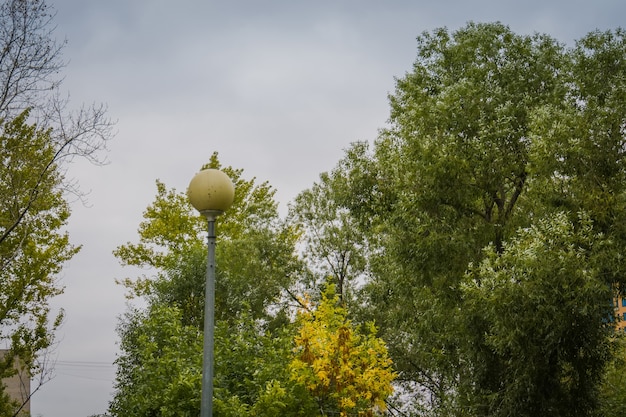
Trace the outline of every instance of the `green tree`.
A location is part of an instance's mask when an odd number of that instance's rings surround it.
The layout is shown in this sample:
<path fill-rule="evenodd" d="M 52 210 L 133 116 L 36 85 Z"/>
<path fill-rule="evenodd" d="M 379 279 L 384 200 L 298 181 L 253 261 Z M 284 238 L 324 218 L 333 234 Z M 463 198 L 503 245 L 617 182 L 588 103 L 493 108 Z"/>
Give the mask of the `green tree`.
<path fill-rule="evenodd" d="M 54 159 L 55 147 L 50 141 L 49 133 L 25 124 L 29 112 L 24 112 L 12 121 L 3 123 L 0 138 L 0 153 L 3 163 L 0 189 L 0 248 L 0 341 L 10 347 L 9 353 L 0 365 L 0 376 L 9 376 L 17 371 L 12 367 L 16 358 L 29 370 L 29 376 L 50 371 L 41 367 L 39 357 L 53 342 L 53 336 L 63 317 L 62 313 L 50 319 L 49 299 L 63 291 L 58 282 L 58 275 L 64 262 L 70 259 L 80 248 L 70 244 L 67 232 L 62 231 L 69 216 L 69 208 L 60 185 L 63 176 L 55 165 L 47 166 Z"/>
<path fill-rule="evenodd" d="M 304 388 L 290 379 L 289 364 L 292 357 L 294 330 L 290 323 L 280 328 L 269 329 L 244 314 L 237 320 L 236 331 L 224 323 L 218 323 L 216 338 L 216 386 L 218 399 L 216 405 L 222 410 L 220 415 L 260 417 L 278 417 L 282 416 L 303 417 L 310 416 L 314 405 Z M 228 413 L 225 410 L 235 408 Z"/>
<path fill-rule="evenodd" d="M 338 296 L 342 302 L 350 304 L 355 295 L 356 286 L 355 281 L 365 273 L 367 264 L 367 241 L 356 226 L 354 216 L 341 204 L 343 191 L 347 189 L 341 176 L 324 173 L 320 175 L 319 182 L 299 194 L 290 206 L 288 220 L 300 231 L 301 254 L 312 273 L 308 285 L 313 294 L 320 292 L 330 276 L 336 286 Z"/>
<path fill-rule="evenodd" d="M 283 296 L 302 267 L 295 255 L 296 234 L 279 219 L 273 189 L 267 184 L 244 179 L 242 171 L 221 166 L 215 153 L 208 166 L 226 171 L 236 186 L 235 204 L 218 220 L 217 228 L 219 243 L 216 247 L 216 345 L 215 414 L 222 416 L 277 416 L 298 409 L 298 396 L 292 393 L 293 386 L 285 370 L 289 359 L 291 340 Z M 183 194 L 157 183 L 157 197 L 144 214 L 146 220 L 139 226 L 139 242 L 122 245 L 114 253 L 124 264 L 151 267 L 152 276 L 122 280 L 134 296 L 140 296 L 148 303 L 145 310 L 130 311 L 119 327 L 122 351 L 117 363 L 116 391 L 110 406 L 111 414 L 119 416 L 156 416 L 198 414 L 200 398 L 204 288 L 206 269 L 206 220 L 193 209 Z"/>
<path fill-rule="evenodd" d="M 117 361 L 116 392 L 108 410 L 114 416 L 197 416 L 200 412 L 202 368 L 202 334 L 198 327 L 184 323 L 183 313 L 178 307 L 161 303 L 153 303 L 145 310 L 129 311 L 119 326 L 122 354 Z M 241 317 L 227 321 L 221 320 L 216 323 L 214 416 L 250 417 L 307 416 L 300 412 L 304 392 L 289 381 L 288 367 L 291 345 L 291 335 L 283 331 L 269 332 L 244 312 Z"/>
<path fill-rule="evenodd" d="M 255 179 L 247 180 L 242 177 L 243 171 L 221 166 L 215 153 L 206 167 L 221 169 L 229 175 L 235 185 L 236 193 L 233 206 L 219 218 L 218 227 L 219 244 L 216 248 L 216 258 L 219 263 L 216 282 L 216 319 L 234 318 L 244 309 L 252 314 L 255 319 L 267 317 L 267 307 L 280 301 L 284 290 L 289 287 L 302 267 L 293 255 L 296 236 L 293 229 L 280 220 L 274 196 L 275 191 L 268 183 L 256 184 Z M 192 208 L 185 194 L 168 188 L 157 180 L 157 197 L 144 213 L 145 221 L 139 225 L 139 242 L 121 245 L 113 253 L 123 264 L 148 268 L 156 274 L 133 279 L 120 280 L 130 291 L 129 296 L 146 296 L 149 300 L 176 303 L 186 314 L 186 320 L 202 320 L 206 257 L 206 220 Z"/>
<path fill-rule="evenodd" d="M 46 366 L 46 351 L 54 342 L 54 334 L 64 314 L 51 315 L 48 300 L 63 291 L 58 275 L 64 263 L 77 253 L 79 246 L 72 245 L 64 230 L 70 214 L 66 193 L 81 195 L 75 182 L 65 176 L 67 164 L 75 158 L 84 158 L 95 163 L 102 162 L 100 154 L 111 135 L 111 123 L 106 117 L 104 106 L 84 107 L 76 112 L 68 110 L 69 101 L 60 96 L 61 72 L 65 65 L 61 58 L 62 44 L 57 43 L 54 34 L 53 11 L 43 0 L 5 0 L 0 3 L 0 161 L 0 288 L 0 344 L 11 349 L 6 360 L 0 366 L 0 375 L 4 377 L 12 372 L 13 358 L 18 357 L 32 379 L 33 393 L 48 379 L 52 370 Z M 24 404 L 7 405 L 4 387 L 0 386 L 0 409 L 12 411 L 0 415 L 15 415 Z"/>
<path fill-rule="evenodd" d="M 441 410 L 454 403 L 461 364 L 458 348 L 459 334 L 454 317 L 460 306 L 459 284 L 469 263 L 482 259 L 482 249 L 491 242 L 499 253 L 506 239 L 521 225 L 528 224 L 527 211 L 523 209 L 523 197 L 529 181 L 530 119 L 535 109 L 560 104 L 566 95 L 557 71 L 564 62 L 561 45 L 545 35 L 518 36 L 501 24 L 471 24 L 451 34 L 444 28 L 418 37 L 418 58 L 411 72 L 397 82 L 396 93 L 391 96 L 391 123 L 376 142 L 372 155 L 360 144 L 350 151 L 342 164 L 350 170 L 344 174 L 355 193 L 348 205 L 366 228 L 366 232 L 380 243 L 379 255 L 370 261 L 375 275 L 368 288 L 368 300 L 375 318 L 380 325 L 402 379 L 419 384 L 430 392 L 424 397 L 432 399 L 431 407 Z"/>
<path fill-rule="evenodd" d="M 134 311 L 127 313 L 119 328 L 121 339 L 120 347 L 123 353 L 117 360 L 118 369 L 116 381 L 116 393 L 110 407 L 110 413 L 115 416 L 197 416 L 200 408 L 200 392 L 202 361 L 202 339 L 197 327 L 181 324 L 182 314 L 178 308 L 170 306 L 157 304 L 144 311 Z"/>
<path fill-rule="evenodd" d="M 623 335 L 620 335 L 617 341 L 615 354 L 605 373 L 600 390 L 600 409 L 599 415 L 605 417 L 616 417 L 622 415 L 626 410 L 626 341 Z"/>
<path fill-rule="evenodd" d="M 625 245 L 626 177 L 624 147 L 626 143 L 623 129 L 626 109 L 626 86 L 623 81 L 626 70 L 626 33 L 619 29 L 614 31 L 593 32 L 582 38 L 568 53 L 568 66 L 564 67 L 568 88 L 567 100 L 560 106 L 547 106 L 534 114 L 532 119 L 534 145 L 532 149 L 533 169 L 536 179 L 532 190 L 533 200 L 537 200 L 551 208 L 568 210 L 573 218 L 583 210 L 594 223 L 594 227 L 613 241 L 612 250 L 605 255 L 603 271 L 607 280 L 622 290 L 626 273 L 621 257 L 621 248 Z"/>
<path fill-rule="evenodd" d="M 469 346 L 463 349 L 472 365 L 470 384 L 459 388 L 473 400 L 466 406 L 475 408 L 471 414 L 499 416 L 526 416 L 549 415 L 573 416 L 590 415 L 596 405 L 598 385 L 610 350 L 614 328 L 609 319 L 614 312 L 611 300 L 612 291 L 602 276 L 602 270 L 593 258 L 594 251 L 607 244 L 588 218 L 582 218 L 575 226 L 564 212 L 551 217 L 542 219 L 506 243 L 500 255 L 492 247 L 486 248 L 486 256 L 479 265 L 471 267 L 462 285 L 464 325 L 469 331 L 465 340 Z"/>
<path fill-rule="evenodd" d="M 516 405 L 516 384 L 505 375 L 511 368 L 526 369 L 534 365 L 519 363 L 536 357 L 535 367 L 551 377 L 559 373 L 540 368 L 539 356 L 527 352 L 495 351 L 501 333 L 493 334 L 500 300 L 465 291 L 466 274 L 486 259 L 505 257 L 502 275 L 510 277 L 517 268 L 506 245 L 522 245 L 527 228 L 539 228 L 540 219 L 557 219 L 577 231 L 591 227 L 592 241 L 571 239 L 567 228 L 553 226 L 563 234 L 555 241 L 575 246 L 571 252 L 560 252 L 560 245 L 548 246 L 552 253 L 536 260 L 545 263 L 542 271 L 525 271 L 541 289 L 524 295 L 547 294 L 556 279 L 576 281 L 590 269 L 586 282 L 593 287 L 586 298 L 564 293 L 589 313 L 580 327 L 571 328 L 561 315 L 546 316 L 546 323 L 555 333 L 585 340 L 577 353 L 586 359 L 559 358 L 558 366 L 578 366 L 570 380 L 555 378 L 557 386 L 536 407 L 564 415 L 591 413 L 602 367 L 607 359 L 606 321 L 612 313 L 607 307 L 612 287 L 623 285 L 624 199 L 624 72 L 625 43 L 623 31 L 589 34 L 569 50 L 547 35 L 519 36 L 502 24 L 470 24 L 454 32 L 442 28 L 418 37 L 418 56 L 412 70 L 399 80 L 391 100 L 390 126 L 382 131 L 371 150 L 366 143 L 353 144 L 333 173 L 348 189 L 340 194 L 338 203 L 349 210 L 370 248 L 368 279 L 362 303 L 368 306 L 367 316 L 377 322 L 405 389 L 426 413 L 441 415 L 526 415 Z M 558 253 L 570 258 L 569 276 L 561 277 L 547 265 Z M 525 299 L 515 319 L 522 323 L 535 304 Z M 530 323 L 519 336 L 528 338 L 527 349 L 534 347 Z M 565 393 L 587 399 L 565 406 Z M 563 354 L 555 344 L 550 351 L 542 351 L 547 357 Z M 489 406 L 491 399 L 499 399 L 507 409 Z M 523 252 L 515 252 L 520 264 L 526 262 Z M 579 291 L 575 286 L 565 286 L 563 291 Z M 502 291 L 510 291 L 502 277 Z"/>

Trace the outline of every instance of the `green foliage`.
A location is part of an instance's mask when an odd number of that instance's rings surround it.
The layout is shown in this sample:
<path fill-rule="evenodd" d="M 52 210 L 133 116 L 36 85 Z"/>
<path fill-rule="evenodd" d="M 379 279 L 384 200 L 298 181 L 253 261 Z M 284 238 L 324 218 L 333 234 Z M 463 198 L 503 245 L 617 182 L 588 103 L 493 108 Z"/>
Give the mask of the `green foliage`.
<path fill-rule="evenodd" d="M 555 207 L 569 211 L 573 215 L 582 211 L 588 214 L 597 230 L 611 237 L 616 249 L 624 246 L 626 235 L 626 177 L 624 148 L 626 141 L 623 129 L 626 111 L 626 86 L 623 79 L 626 68 L 626 35 L 622 29 L 611 32 L 593 32 L 578 41 L 575 47 L 568 53 L 569 65 L 565 67 L 569 86 L 568 99 L 560 106 L 545 107 L 534 114 L 532 124 L 534 133 L 532 155 L 536 182 L 531 191 L 533 196 L 549 207 Z M 623 288 L 626 274 L 620 250 L 613 250 L 605 259 L 604 273 L 607 281 Z"/>
<path fill-rule="evenodd" d="M 11 349 L 10 356 L 18 357 L 31 378 L 31 389 L 34 393 L 50 378 L 52 370 L 43 366 L 49 348 L 53 343 L 54 335 L 63 317 L 62 311 L 54 318 L 49 310 L 49 299 L 64 290 L 57 280 L 63 264 L 77 253 L 79 247 L 71 245 L 65 229 L 70 213 L 66 198 L 68 193 L 82 196 L 75 183 L 65 178 L 66 163 L 79 157 L 95 163 L 101 162 L 99 156 L 111 134 L 111 122 L 105 118 L 105 107 L 82 108 L 74 113 L 66 111 L 68 102 L 59 92 L 65 60 L 60 58 L 64 43 L 56 40 L 53 20 L 55 13 L 44 0 L 5 0 L 0 3 L 0 256 L 0 344 Z M 7 403 L 4 388 L 0 385 L 0 415 L 14 415 Z M 0 376 L 13 372 L 11 361 L 0 365 Z"/>
<path fill-rule="evenodd" d="M 140 237 L 140 243 L 136 244 L 128 243 L 117 248 L 114 254 L 123 264 L 149 268 L 166 269 L 175 265 L 179 256 L 194 248 L 202 245 L 202 239 L 201 234 L 205 227 L 201 217 L 194 215 L 186 196 L 173 189 L 168 190 L 163 182 L 156 181 L 157 193 L 155 200 L 144 212 L 145 221 L 140 224 L 138 232 Z M 139 285 L 135 290 L 138 295 L 142 295 L 142 289 Z M 143 288 L 144 292 L 150 288 Z"/>
<path fill-rule="evenodd" d="M 242 171 L 225 168 L 237 186 L 235 206 L 220 220 L 217 271 L 218 336 L 215 402 L 218 415 L 312 415 L 330 413 L 367 415 L 382 410 L 395 374 L 400 409 L 416 415 L 451 416 L 610 415 L 606 407 L 618 407 L 622 391 L 613 389 L 622 368 L 613 332 L 611 299 L 626 288 L 623 254 L 626 247 L 626 83 L 626 37 L 624 31 L 592 32 L 568 49 L 547 35 L 520 36 L 503 24 L 469 24 L 454 32 L 442 28 L 418 37 L 417 59 L 411 71 L 399 79 L 392 95 L 390 123 L 373 145 L 355 143 L 334 170 L 298 196 L 290 208 L 289 226 L 279 220 L 271 186 L 241 179 Z M 182 195 L 157 182 L 157 199 L 146 211 L 138 243 L 121 246 L 115 253 L 124 264 L 153 267 L 157 276 L 125 282 L 131 291 L 147 300 L 150 309 L 169 307 L 177 314 L 168 316 L 178 333 L 201 328 L 204 272 L 204 225 Z M 314 312 L 302 299 L 297 329 L 292 328 L 287 308 L 278 302 L 284 290 L 292 289 L 296 277 L 301 288 L 322 287 L 322 280 L 332 281 Z M 139 357 L 151 363 L 148 346 L 134 336 L 151 331 L 148 314 L 121 326 L 125 349 L 119 363 Z M 187 386 L 195 381 L 189 363 L 154 385 L 167 394 L 167 381 L 177 381 L 183 391 L 162 398 L 195 400 Z M 120 366 L 116 400 L 141 380 Z M 376 322 L 378 329 L 361 330 L 355 323 Z M 297 243 L 308 269 L 293 255 Z M 215 154 L 207 166 L 221 168 Z M 162 404 L 155 415 L 168 412 Z"/>
<path fill-rule="evenodd" d="M 110 413 L 115 416 L 189 416 L 198 415 L 200 407 L 202 356 L 202 335 L 196 326 L 183 324 L 184 319 L 181 310 L 158 302 L 145 311 L 136 310 L 128 312 L 119 327 L 122 355 L 117 359 L 118 372 L 116 382 L 116 392 L 109 408 Z M 292 335 L 285 331 L 268 332 L 249 316 L 245 315 L 232 322 L 220 321 L 216 324 L 214 399 L 214 416 L 305 416 L 305 410 L 302 406 L 306 394 L 289 380 L 288 366 L 291 350 Z"/>
<path fill-rule="evenodd" d="M 563 61 L 561 46 L 547 36 L 518 36 L 502 24 L 471 24 L 453 33 L 443 29 L 421 35 L 418 39 L 418 57 L 411 72 L 397 82 L 396 92 L 391 97 L 391 126 L 382 132 L 371 153 L 358 143 L 339 165 L 348 169 L 344 176 L 354 180 L 347 183 L 355 189 L 353 199 L 345 201 L 367 234 L 377 243 L 371 262 L 374 277 L 367 287 L 368 304 L 388 343 L 394 362 L 405 379 L 419 383 L 431 391 L 434 407 L 444 407 L 454 393 L 459 377 L 458 332 L 454 317 L 460 306 L 459 284 L 469 263 L 479 261 L 483 256 L 482 249 L 491 242 L 499 253 L 504 243 L 520 227 L 529 223 L 523 195 L 529 181 L 530 119 L 535 109 L 559 102 L 564 96 L 557 70 Z M 373 197 L 366 199 L 369 188 Z"/>
<path fill-rule="evenodd" d="M 68 235 L 64 231 L 69 215 L 69 209 L 60 187 L 63 177 L 54 160 L 57 149 L 51 139 L 48 131 L 38 130 L 36 126 L 27 124 L 28 110 L 11 121 L 3 121 L 0 128 L 0 243 L 0 342 L 11 347 L 10 358 L 18 357 L 32 376 L 42 371 L 36 358 L 53 343 L 55 331 L 62 319 L 62 312 L 55 317 L 50 317 L 49 299 L 64 290 L 58 282 L 58 275 L 64 263 L 76 254 L 80 248 L 70 244 Z M 0 364 L 0 374 L 7 376 L 14 371 L 12 359 Z"/>
<path fill-rule="evenodd" d="M 314 415 L 320 408 L 319 401 L 292 371 L 294 330 L 289 313 L 279 301 L 280 291 L 287 290 L 302 268 L 295 254 L 296 232 L 278 220 L 272 189 L 265 183 L 259 186 L 242 178 L 242 171 L 223 168 L 235 181 L 236 193 L 234 207 L 217 220 L 219 243 L 216 247 L 216 306 L 214 410 L 216 416 L 303 416 Z M 109 411 L 116 416 L 143 416 L 196 415 L 199 410 L 201 375 L 203 303 L 206 260 L 206 248 L 202 238 L 204 225 L 183 195 L 158 183 L 156 200 L 145 212 L 145 220 L 139 227 L 139 243 L 120 246 L 115 253 L 124 264 L 154 268 L 155 276 L 123 281 L 136 296 L 142 296 L 148 304 L 146 309 L 129 311 L 119 327 L 122 353 L 117 361 L 116 391 Z M 393 375 L 384 344 L 374 336 L 375 328 L 361 334 L 345 319 L 345 309 L 329 306 L 338 299 L 328 294 L 329 300 L 317 310 L 327 312 L 316 325 L 336 327 L 343 336 L 338 345 L 336 336 L 327 330 L 325 343 L 328 351 L 345 359 L 338 372 L 347 382 L 330 401 L 345 411 L 359 411 L 363 416 L 384 408 L 384 400 L 390 394 Z M 215 154 L 209 166 L 221 168 Z"/>
<path fill-rule="evenodd" d="M 608 366 L 601 385 L 599 399 L 600 399 L 599 416 L 608 417 L 615 417 L 623 415 L 626 411 L 626 340 L 623 335 L 619 335 L 616 344 L 616 351 L 612 361 Z"/>
<path fill-rule="evenodd" d="M 376 153 L 385 180 L 392 181 L 396 201 L 392 216 L 399 233 L 429 233 L 443 242 L 438 246 L 461 271 L 468 260 L 480 256 L 478 250 L 491 241 L 499 248 L 506 237 L 520 224 L 515 215 L 518 201 L 528 179 L 530 116 L 537 109 L 563 99 L 556 70 L 563 60 L 559 44 L 544 36 L 525 37 L 516 35 L 501 24 L 471 24 L 450 36 L 445 30 L 418 37 L 418 59 L 414 66 L 414 71 L 398 82 L 395 95 L 391 97 L 391 128 L 384 132 L 377 144 Z M 397 249 L 406 252 L 413 250 L 427 255 L 433 252 L 420 246 L 422 240 L 410 239 Z M 445 243 L 450 230 L 467 231 L 461 238 Z M 426 259 L 430 270 L 435 272 L 439 261 L 430 257 Z M 448 275 L 448 266 L 443 265 L 442 275 Z M 428 280 L 451 278 L 432 276 Z"/>
<path fill-rule="evenodd" d="M 200 405 L 200 392 L 202 361 L 202 340 L 196 327 L 181 325 L 181 312 L 176 308 L 163 305 L 155 305 L 145 312 L 137 311 L 127 313 L 125 320 L 119 327 L 121 334 L 121 350 L 126 353 L 118 358 L 117 363 L 119 369 L 116 384 L 117 393 L 110 406 L 110 411 L 113 415 L 138 416 L 197 416 Z"/>
<path fill-rule="evenodd" d="M 443 28 L 419 36 L 417 59 L 411 71 L 398 80 L 391 101 L 390 123 L 371 148 L 362 142 L 352 146 L 329 177 L 341 182 L 342 191 L 330 195 L 343 217 L 345 208 L 365 238 L 368 256 L 361 321 L 376 319 L 405 389 L 405 399 L 412 395 L 417 408 L 434 415 L 526 415 L 524 409 L 559 415 L 593 412 L 601 371 L 609 356 L 607 324 L 613 313 L 608 306 L 612 288 L 624 289 L 625 162 L 624 155 L 626 44 L 623 30 L 590 33 L 569 50 L 547 35 L 519 36 L 503 24 L 470 24 L 452 33 Z M 482 284 L 469 292 L 468 275 L 480 283 L 487 272 L 477 266 L 497 265 L 496 281 L 488 292 Z M 554 243 L 543 247 L 533 246 L 531 234 L 550 231 Z M 531 407 L 520 406 L 523 393 L 536 403 Z M 573 351 L 557 345 L 559 337 L 570 342 Z M 518 270 L 527 280 L 513 285 Z M 533 322 L 534 309 L 546 313 Z M 540 337 L 553 342 L 540 348 Z M 549 385 L 542 396 L 536 393 Z"/>
<path fill-rule="evenodd" d="M 242 416 L 309 416 L 312 404 L 305 391 L 290 380 L 289 365 L 292 356 L 293 332 L 289 326 L 271 331 L 267 330 L 258 322 L 253 321 L 249 316 L 243 315 L 237 322 L 234 328 L 223 322 L 218 323 L 216 337 L 216 396 L 231 404 L 236 403 L 245 411 L 235 415 Z"/>
<path fill-rule="evenodd" d="M 290 207 L 289 221 L 297 227 L 301 234 L 301 253 L 313 274 L 311 286 L 315 285 L 319 288 L 323 287 L 327 278 L 331 277 L 337 288 L 338 295 L 342 302 L 349 303 L 354 296 L 354 281 L 364 273 L 367 265 L 366 254 L 367 254 L 366 241 L 356 226 L 354 218 L 345 207 L 341 207 L 342 193 L 347 189 L 344 178 L 337 171 L 337 175 L 322 173 L 320 177 L 319 183 L 315 183 L 311 188 L 300 193 Z M 317 288 L 312 292 L 318 292 Z"/>
<path fill-rule="evenodd" d="M 525 416 L 548 415 L 557 412 L 563 416 L 589 415 L 596 403 L 597 383 L 603 370 L 604 362 L 610 351 L 610 337 L 615 331 L 608 319 L 613 313 L 611 287 L 606 285 L 592 257 L 605 244 L 588 219 L 582 218 L 577 228 L 561 212 L 551 218 L 542 219 L 506 243 L 502 254 L 497 254 L 492 246 L 486 249 L 486 256 L 480 264 L 470 268 L 462 287 L 464 325 L 467 333 L 466 346 L 462 347 L 463 354 L 473 365 L 468 380 L 472 382 L 459 388 L 460 394 L 473 399 L 468 406 L 475 408 L 475 415 L 508 416 L 512 415 Z"/>
<path fill-rule="evenodd" d="M 254 179 L 244 180 L 243 171 L 221 167 L 214 153 L 209 166 L 228 172 L 236 187 L 234 205 L 217 221 L 216 272 L 216 310 L 214 411 L 216 416 L 273 416 L 297 410 L 300 403 L 286 372 L 292 340 L 284 326 L 288 323 L 281 301 L 282 292 L 288 288 L 301 267 L 295 255 L 296 234 L 279 220 L 273 189 L 266 183 L 257 186 Z M 117 387 L 109 410 L 114 416 L 175 415 L 197 415 L 199 411 L 201 386 L 202 333 L 204 316 L 204 288 L 206 276 L 206 220 L 193 209 L 184 195 L 157 183 L 157 197 L 144 213 L 145 221 L 139 226 L 139 242 L 120 246 L 114 253 L 125 264 L 151 268 L 155 275 L 137 280 L 126 279 L 122 282 L 137 296 L 142 296 L 149 306 L 144 310 L 130 311 L 119 327 L 122 351 L 118 361 Z"/>
<path fill-rule="evenodd" d="M 219 243 L 216 247 L 216 315 L 218 319 L 234 318 L 244 309 L 250 310 L 255 318 L 266 317 L 266 307 L 278 301 L 282 291 L 289 286 L 301 268 L 294 256 L 294 247 L 297 237 L 292 229 L 280 221 L 276 204 L 273 199 L 275 191 L 266 183 L 257 185 L 254 178 L 250 180 L 242 178 L 243 171 L 220 166 L 215 154 L 210 166 L 221 169 L 229 175 L 235 186 L 236 191 L 233 205 L 225 214 L 219 217 L 217 229 Z M 139 226 L 139 242 L 122 245 L 113 252 L 122 264 L 150 268 L 157 276 L 121 280 L 122 284 L 129 288 L 131 297 L 144 296 L 150 300 L 175 303 L 185 312 L 185 318 L 201 324 L 206 266 L 206 231 L 206 219 L 198 214 L 188 201 L 186 195 L 173 189 L 168 190 L 165 185 L 157 181 L 157 194 L 155 200 L 144 213 L 145 220 Z"/>

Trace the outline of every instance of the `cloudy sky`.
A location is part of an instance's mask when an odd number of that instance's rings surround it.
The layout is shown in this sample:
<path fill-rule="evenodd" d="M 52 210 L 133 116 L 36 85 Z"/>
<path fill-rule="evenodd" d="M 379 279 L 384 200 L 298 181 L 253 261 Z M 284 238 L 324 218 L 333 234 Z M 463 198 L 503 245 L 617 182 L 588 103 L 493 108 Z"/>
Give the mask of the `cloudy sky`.
<path fill-rule="evenodd" d="M 470 21 L 483 22 L 502 21 L 518 34 L 546 33 L 569 45 L 590 31 L 618 28 L 626 14 L 626 3 L 621 0 L 543 0 L 539 1 L 467 0 L 376 1 L 372 0 L 244 0 L 240 1 L 180 0 L 49 0 L 56 10 L 56 36 L 69 40 L 63 56 L 69 61 L 63 86 L 71 95 L 72 104 L 107 103 L 110 117 L 117 120 L 115 139 L 110 143 L 109 164 L 100 168 L 78 161 L 69 170 L 89 194 L 87 205 L 75 201 L 69 228 L 74 242 L 83 244 L 83 249 L 67 266 L 61 276 L 67 292 L 54 300 L 55 308 L 64 307 L 67 317 L 56 352 L 56 377 L 36 394 L 32 403 L 33 417 L 85 417 L 106 411 L 111 395 L 117 344 L 115 325 L 126 308 L 123 289 L 114 284 L 114 279 L 137 273 L 121 269 L 111 252 L 117 246 L 134 239 L 143 211 L 155 196 L 157 178 L 180 191 L 215 150 L 224 164 L 244 169 L 247 176 L 269 181 L 276 189 L 282 213 L 299 192 L 311 186 L 320 173 L 332 169 L 350 142 L 374 139 L 388 117 L 387 94 L 394 90 L 394 79 L 409 71 L 416 55 L 416 35 L 444 26 L 455 30 Z"/>

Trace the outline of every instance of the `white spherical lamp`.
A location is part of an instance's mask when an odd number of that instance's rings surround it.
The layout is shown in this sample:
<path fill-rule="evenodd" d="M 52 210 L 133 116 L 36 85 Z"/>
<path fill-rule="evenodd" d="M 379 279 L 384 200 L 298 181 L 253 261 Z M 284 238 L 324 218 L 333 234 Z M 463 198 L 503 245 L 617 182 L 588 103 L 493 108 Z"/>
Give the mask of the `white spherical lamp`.
<path fill-rule="evenodd" d="M 201 214 L 215 216 L 221 214 L 231 206 L 234 200 L 234 185 L 228 175 L 221 171 L 216 169 L 204 169 L 196 174 L 192 179 L 188 187 L 187 194 L 190 202 Z"/>

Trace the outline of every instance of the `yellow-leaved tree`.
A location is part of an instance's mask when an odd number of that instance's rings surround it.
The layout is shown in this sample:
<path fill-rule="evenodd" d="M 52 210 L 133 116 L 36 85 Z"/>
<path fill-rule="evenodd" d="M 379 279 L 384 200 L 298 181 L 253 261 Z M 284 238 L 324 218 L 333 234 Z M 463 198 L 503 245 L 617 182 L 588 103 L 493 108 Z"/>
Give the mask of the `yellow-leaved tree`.
<path fill-rule="evenodd" d="M 302 385 L 313 398 L 319 407 L 320 415 L 361 416 L 372 416 L 381 415 L 386 409 L 385 401 L 393 392 L 392 382 L 396 376 L 392 369 L 392 363 L 383 340 L 376 336 L 376 327 L 371 323 L 362 331 L 347 318 L 346 311 L 340 302 L 334 284 L 328 284 L 317 307 L 313 309 L 309 301 L 303 302 L 303 307 L 298 313 L 299 328 L 295 337 L 294 358 L 290 365 L 291 379 Z"/>

